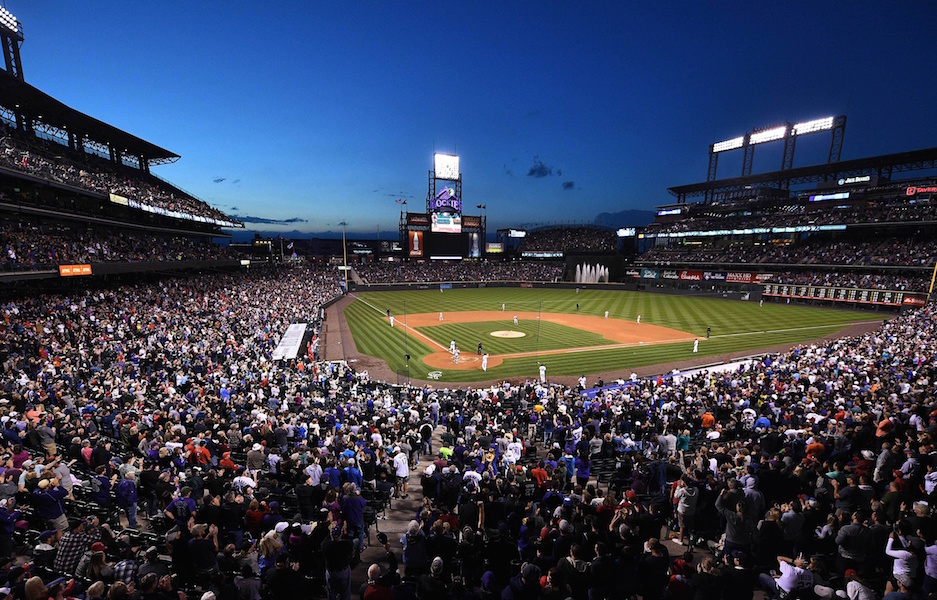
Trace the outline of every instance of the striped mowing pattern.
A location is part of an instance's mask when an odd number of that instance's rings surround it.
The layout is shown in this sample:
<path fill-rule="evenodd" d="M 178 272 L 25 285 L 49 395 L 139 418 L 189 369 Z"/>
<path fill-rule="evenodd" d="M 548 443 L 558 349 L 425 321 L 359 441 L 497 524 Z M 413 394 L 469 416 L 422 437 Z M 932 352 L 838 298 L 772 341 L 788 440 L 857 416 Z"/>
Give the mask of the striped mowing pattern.
<path fill-rule="evenodd" d="M 817 339 L 857 322 L 875 320 L 875 315 L 867 312 L 770 303 L 760 306 L 754 302 L 636 292 L 593 290 L 554 290 L 502 288 L 437 291 L 371 292 L 356 294 L 360 299 L 345 309 L 345 315 L 359 351 L 386 360 L 393 369 L 405 369 L 403 327 L 390 328 L 384 313 L 388 309 L 401 321 L 405 303 L 408 314 L 489 310 L 500 310 L 504 302 L 506 328 L 524 331 L 529 335 L 519 340 L 499 340 L 529 344 L 531 324 L 536 336 L 536 321 L 522 321 L 516 328 L 511 321 L 512 312 L 538 311 L 574 314 L 578 301 L 581 314 L 602 315 L 608 309 L 610 318 L 635 319 L 640 313 L 643 323 L 656 324 L 688 332 L 700 338 L 699 354 L 692 354 L 692 342 L 631 347 L 538 357 L 548 365 L 548 375 L 580 375 L 616 370 Z M 505 359 L 504 364 L 488 370 L 485 379 L 537 375 L 538 356 Z M 440 351 L 410 332 L 407 338 L 411 377 L 423 379 L 430 370 L 420 359 L 426 353 Z M 423 329 L 447 348 L 452 332 L 439 337 L 428 332 L 452 326 L 467 336 L 464 343 L 457 337 L 463 354 L 475 352 L 479 331 L 470 328 L 480 323 L 445 324 Z M 596 334 L 563 327 L 567 341 L 565 347 L 601 345 L 587 340 Z M 474 381 L 481 379 L 479 371 L 445 371 L 442 380 L 456 382 Z M 497 341 L 486 334 L 482 342 L 486 350 L 494 354 Z M 541 326 L 541 342 L 545 341 L 546 321 Z M 707 326 L 711 328 L 713 339 L 705 340 Z"/>
<path fill-rule="evenodd" d="M 462 353 L 476 352 L 478 341 L 482 342 L 484 350 L 492 354 L 504 354 L 589 346 L 603 346 L 617 343 L 597 334 L 545 321 L 540 322 L 538 341 L 538 325 L 536 320 L 519 320 L 518 325 L 514 326 L 512 318 L 497 322 L 443 323 L 439 325 L 418 328 L 418 330 L 442 344 L 448 348 L 450 341 L 455 340 Z M 505 338 L 491 337 L 490 332 L 498 330 L 509 330 L 523 332 L 526 336 L 519 338 Z"/>

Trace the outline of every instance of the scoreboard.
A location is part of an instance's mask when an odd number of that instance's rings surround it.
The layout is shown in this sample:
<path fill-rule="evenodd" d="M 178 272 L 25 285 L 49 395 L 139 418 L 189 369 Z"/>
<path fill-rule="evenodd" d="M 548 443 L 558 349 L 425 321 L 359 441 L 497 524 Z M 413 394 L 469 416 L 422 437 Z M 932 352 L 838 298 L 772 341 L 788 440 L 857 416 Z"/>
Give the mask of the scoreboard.
<path fill-rule="evenodd" d="M 774 297 L 831 301 L 836 302 L 845 302 L 870 305 L 883 305 L 896 307 L 903 306 L 923 306 L 927 299 L 921 295 L 900 291 L 824 286 L 795 285 L 787 284 L 765 284 L 763 292 L 764 296 Z"/>

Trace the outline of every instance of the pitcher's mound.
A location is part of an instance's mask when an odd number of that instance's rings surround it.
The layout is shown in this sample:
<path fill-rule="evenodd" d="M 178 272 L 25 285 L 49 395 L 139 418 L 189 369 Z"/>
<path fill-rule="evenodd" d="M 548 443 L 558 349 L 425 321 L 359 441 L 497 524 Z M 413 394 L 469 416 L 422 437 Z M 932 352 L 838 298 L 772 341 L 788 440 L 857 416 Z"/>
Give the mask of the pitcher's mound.
<path fill-rule="evenodd" d="M 526 337 L 526 333 L 512 330 L 498 330 L 490 333 L 491 337 L 504 338 L 517 338 Z"/>

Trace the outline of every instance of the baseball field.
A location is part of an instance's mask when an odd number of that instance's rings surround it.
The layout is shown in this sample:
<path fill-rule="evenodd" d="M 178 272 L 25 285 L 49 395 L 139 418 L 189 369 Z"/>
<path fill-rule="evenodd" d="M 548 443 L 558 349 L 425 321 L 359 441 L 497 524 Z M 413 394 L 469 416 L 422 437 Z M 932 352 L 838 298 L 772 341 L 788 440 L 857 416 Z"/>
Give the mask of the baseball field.
<path fill-rule="evenodd" d="M 756 302 L 626 291 L 489 288 L 354 293 L 354 300 L 343 312 L 358 352 L 386 361 L 393 371 L 406 370 L 409 353 L 409 376 L 415 379 L 466 382 L 537 376 L 540 363 L 547 365 L 547 377 L 603 373 L 653 365 L 710 357 L 804 342 L 829 336 L 858 323 L 880 322 L 881 317 L 874 313 L 764 302 L 763 307 Z M 479 342 L 488 357 L 483 371 L 483 356 L 478 351 Z M 458 347 L 458 361 L 450 348 Z"/>

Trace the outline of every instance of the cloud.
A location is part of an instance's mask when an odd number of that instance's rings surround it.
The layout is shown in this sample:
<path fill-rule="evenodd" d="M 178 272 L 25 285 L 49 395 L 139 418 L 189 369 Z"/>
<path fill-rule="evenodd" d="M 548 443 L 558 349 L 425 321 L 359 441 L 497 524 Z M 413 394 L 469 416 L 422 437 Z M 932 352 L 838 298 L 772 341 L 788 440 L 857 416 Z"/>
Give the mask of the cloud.
<path fill-rule="evenodd" d="M 245 223 L 270 224 L 282 224 L 305 223 L 309 222 L 308 219 L 298 218 L 300 217 L 294 217 L 287 219 L 272 219 L 259 217 L 232 215 L 235 218 Z"/>
<path fill-rule="evenodd" d="M 232 211 L 236 211 L 240 209 L 239 208 L 235 206 L 233 206 L 229 209 Z"/>
<path fill-rule="evenodd" d="M 575 189 L 575 185 L 574 181 L 566 181 L 562 183 L 562 189 L 565 190 L 570 190 Z"/>
<path fill-rule="evenodd" d="M 541 178 L 547 177 L 553 175 L 553 168 L 548 166 L 535 155 L 533 164 L 526 175 L 530 177 Z"/>
<path fill-rule="evenodd" d="M 232 184 L 238 184 L 242 181 L 240 179 L 236 179 L 232 181 Z"/>
<path fill-rule="evenodd" d="M 226 179 L 225 177 L 218 177 L 213 179 L 213 182 L 217 184 L 220 183 L 224 182 Z"/>

